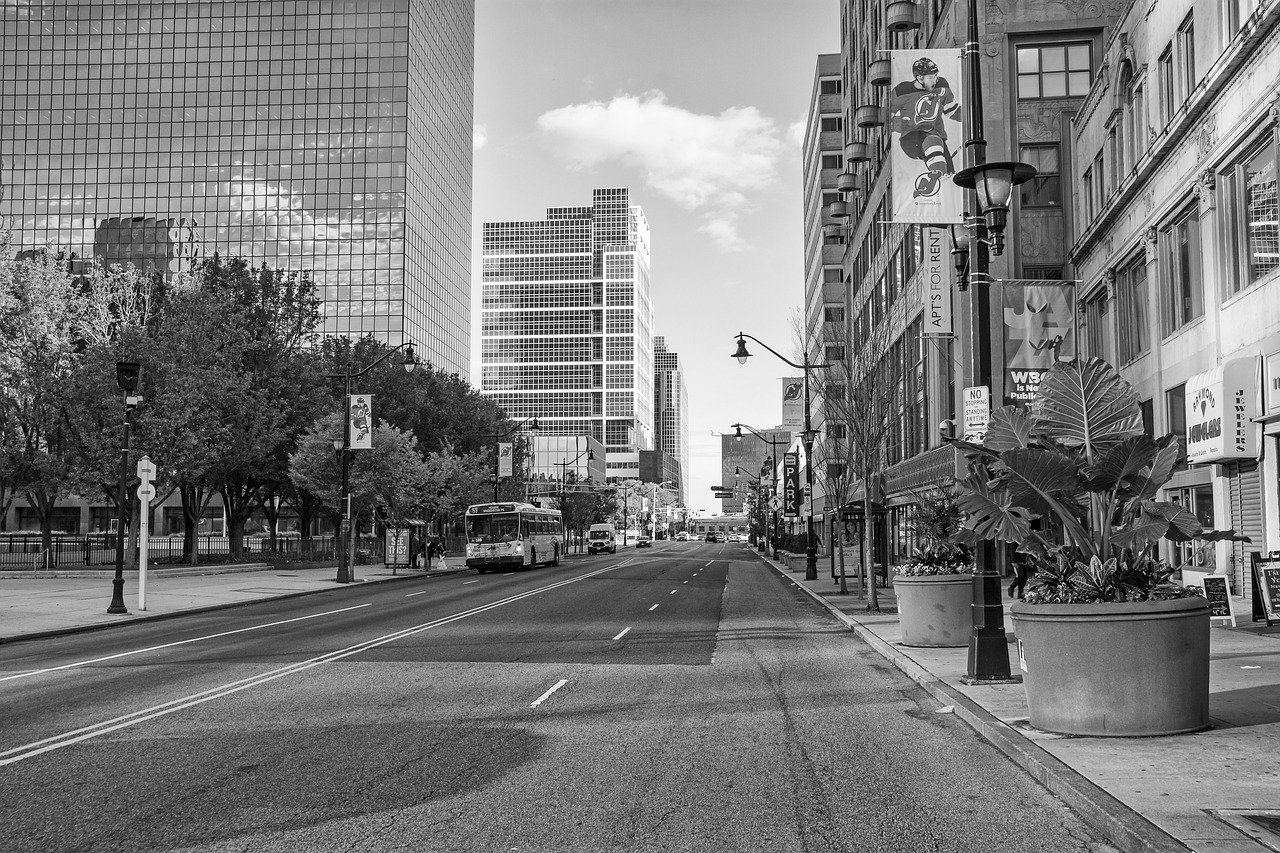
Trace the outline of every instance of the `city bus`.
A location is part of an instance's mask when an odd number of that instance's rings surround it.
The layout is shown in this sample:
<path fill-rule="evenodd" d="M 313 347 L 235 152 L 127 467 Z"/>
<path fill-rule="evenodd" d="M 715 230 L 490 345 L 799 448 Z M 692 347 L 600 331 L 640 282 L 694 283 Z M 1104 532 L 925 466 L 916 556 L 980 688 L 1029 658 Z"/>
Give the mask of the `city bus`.
<path fill-rule="evenodd" d="M 466 565 L 480 573 L 496 570 L 559 564 L 563 539 L 562 515 L 559 510 L 545 509 L 526 503 L 495 502 L 468 506 L 464 517 L 467 541 L 466 550 Z"/>

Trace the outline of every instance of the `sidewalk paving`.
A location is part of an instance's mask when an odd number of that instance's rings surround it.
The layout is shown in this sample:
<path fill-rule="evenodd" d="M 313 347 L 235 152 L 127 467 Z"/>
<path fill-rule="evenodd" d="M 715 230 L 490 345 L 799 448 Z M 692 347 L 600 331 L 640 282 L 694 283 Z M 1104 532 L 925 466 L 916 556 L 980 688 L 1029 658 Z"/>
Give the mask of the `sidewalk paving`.
<path fill-rule="evenodd" d="M 1073 738 L 1030 729 L 1023 685 L 967 686 L 960 681 L 967 667 L 967 650 L 902 647 L 892 587 L 880 590 L 880 613 L 866 612 L 866 600 L 855 595 L 841 596 L 822 563 L 817 581 L 803 581 L 803 572 L 766 559 L 771 566 L 821 603 L 872 647 L 1073 808 L 1123 852 L 1263 853 L 1280 849 L 1280 628 L 1264 629 L 1246 621 L 1238 628 L 1211 628 L 1211 730 L 1197 734 L 1150 738 Z M 240 605 L 248 602 L 462 571 L 461 566 L 443 571 L 391 571 L 380 565 L 356 566 L 357 583 L 338 585 L 333 567 L 300 569 L 259 567 L 255 570 L 212 574 L 148 573 L 147 611 L 137 609 L 137 572 L 126 573 L 125 599 L 129 614 L 107 615 L 112 592 L 110 571 L 94 577 L 0 577 L 0 643 L 86 630 L 142 619 L 153 619 Z M 1016 652 L 1010 645 L 1012 670 L 1017 671 Z M 1261 815 L 1260 823 L 1243 814 Z"/>
<path fill-rule="evenodd" d="M 960 682 L 967 669 L 967 648 L 911 648 L 902 646 L 892 587 L 878 590 L 880 613 L 867 612 L 865 597 L 842 595 L 825 562 L 820 564 L 818 581 L 804 581 L 802 564 L 796 571 L 769 559 L 765 561 L 827 607 L 878 652 L 935 696 L 981 735 L 1075 809 L 1115 845 L 1125 851 L 1196 851 L 1200 853 L 1257 853 L 1280 850 L 1280 628 L 1265 629 L 1242 618 L 1237 628 L 1211 628 L 1210 701 L 1211 729 L 1197 734 L 1146 738 L 1087 738 L 1051 734 L 1031 728 L 1022 684 L 970 686 Z M 1017 652 L 1007 615 L 1011 669 L 1018 674 Z M 1237 614 L 1248 614 L 1247 603 L 1237 597 Z M 1261 815 L 1260 824 L 1244 814 Z"/>

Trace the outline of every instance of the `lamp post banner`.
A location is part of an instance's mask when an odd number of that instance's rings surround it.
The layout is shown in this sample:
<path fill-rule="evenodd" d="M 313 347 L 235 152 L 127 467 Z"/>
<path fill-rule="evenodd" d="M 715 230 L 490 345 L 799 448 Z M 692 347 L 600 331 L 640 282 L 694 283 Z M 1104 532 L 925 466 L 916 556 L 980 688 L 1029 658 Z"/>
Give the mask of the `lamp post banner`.
<path fill-rule="evenodd" d="M 788 377 L 782 379 L 782 425 L 789 429 L 797 429 L 802 428 L 804 420 L 804 403 L 803 390 L 804 382 L 803 377 Z"/>
<path fill-rule="evenodd" d="M 802 492 L 800 481 L 799 452 L 788 452 L 783 455 L 783 515 L 790 518 L 797 518 L 801 516 Z"/>
<path fill-rule="evenodd" d="M 962 115 L 961 92 L 957 87 L 961 79 L 960 54 L 953 48 L 891 51 L 890 117 L 893 221 L 941 224 L 962 222 L 963 190 L 952 180 L 960 153 L 960 140 L 951 140 L 950 131 L 962 137 Z"/>
<path fill-rule="evenodd" d="M 922 282 L 924 309 L 922 337 L 953 337 L 953 318 L 951 284 L 952 273 L 946 228 L 922 228 L 923 238 Z"/>
<path fill-rule="evenodd" d="M 1056 283 L 1002 285 L 1002 308 L 1005 328 L 1004 347 L 1005 362 L 1004 393 L 1006 404 L 1027 407 L 1035 398 L 1043 376 L 1057 360 L 1070 360 L 1076 356 L 1076 296 L 1074 283 Z"/>
<path fill-rule="evenodd" d="M 372 395 L 354 394 L 347 398 L 349 418 L 348 449 L 372 449 Z"/>
<path fill-rule="evenodd" d="M 513 476 L 513 443 L 506 442 L 498 444 L 498 477 L 509 477 Z"/>

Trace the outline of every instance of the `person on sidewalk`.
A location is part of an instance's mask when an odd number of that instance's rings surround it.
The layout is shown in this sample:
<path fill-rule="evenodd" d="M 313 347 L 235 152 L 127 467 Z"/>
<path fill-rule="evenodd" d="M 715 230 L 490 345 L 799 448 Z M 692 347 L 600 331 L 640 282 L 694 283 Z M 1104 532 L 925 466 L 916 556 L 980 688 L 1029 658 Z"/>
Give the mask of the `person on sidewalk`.
<path fill-rule="evenodd" d="M 1008 590 L 1010 597 L 1020 601 L 1024 599 L 1025 585 L 1032 571 L 1028 555 L 1014 551 L 1011 555 L 1011 562 L 1015 577 Z"/>

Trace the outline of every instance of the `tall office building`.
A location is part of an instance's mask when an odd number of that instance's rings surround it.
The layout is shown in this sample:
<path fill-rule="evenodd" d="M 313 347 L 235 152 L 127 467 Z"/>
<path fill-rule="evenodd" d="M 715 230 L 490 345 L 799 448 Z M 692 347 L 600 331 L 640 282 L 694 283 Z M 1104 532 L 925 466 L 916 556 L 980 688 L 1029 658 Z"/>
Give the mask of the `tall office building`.
<path fill-rule="evenodd" d="M 0 185 L 0 217 L 15 234 L 15 251 L 52 244 L 88 258 L 97 244 L 112 247 L 106 258 L 143 265 L 169 249 L 158 228 L 116 227 L 125 221 L 184 222 L 204 255 L 240 256 L 281 269 L 310 271 L 323 299 L 325 333 L 376 336 L 394 344 L 411 337 L 422 356 L 445 370 L 469 373 L 471 140 L 473 87 L 474 0 L 318 0 L 115 3 L 98 0 L 32 0 L 0 4 Z M 146 241 L 133 248 L 120 240 L 126 235 Z M 104 223 L 115 240 L 96 240 Z"/>
<path fill-rule="evenodd" d="M 755 490 L 757 481 L 762 479 L 767 486 L 772 486 L 779 460 L 775 458 L 787 453 L 793 441 L 792 431 L 780 427 L 760 430 L 760 435 L 744 430 L 741 439 L 729 434 L 721 435 L 721 479 L 719 484 L 730 488 L 734 492 L 730 497 L 721 499 L 721 512 L 726 515 L 744 512 L 746 494 Z"/>
<path fill-rule="evenodd" d="M 630 203 L 629 189 L 594 189 L 590 206 L 548 208 L 546 219 L 484 223 L 482 246 L 482 391 L 494 397 L 512 418 L 538 417 L 543 435 L 587 435 L 604 442 L 608 478 L 638 478 L 639 451 L 653 448 L 653 353 L 649 229 L 641 208 Z"/>
<path fill-rule="evenodd" d="M 675 459 L 678 466 L 679 503 L 686 506 L 689 457 L 688 408 L 688 395 L 678 353 L 668 350 L 663 336 L 654 336 L 654 400 L 655 447 Z"/>

